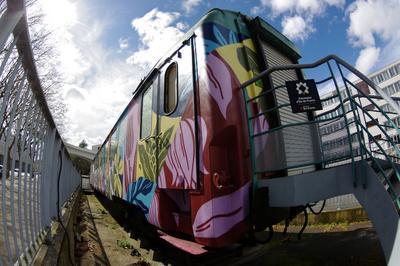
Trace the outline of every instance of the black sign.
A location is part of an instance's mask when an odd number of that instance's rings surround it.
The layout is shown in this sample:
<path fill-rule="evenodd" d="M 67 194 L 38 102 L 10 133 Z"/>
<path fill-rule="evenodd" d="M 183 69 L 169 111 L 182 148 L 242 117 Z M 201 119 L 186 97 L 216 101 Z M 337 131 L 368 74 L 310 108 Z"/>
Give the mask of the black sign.
<path fill-rule="evenodd" d="M 286 81 L 286 85 L 289 97 L 292 110 L 293 113 L 305 112 L 310 111 L 318 110 L 322 110 L 322 106 L 320 100 L 317 88 L 314 79 L 307 79 L 309 80 Z"/>

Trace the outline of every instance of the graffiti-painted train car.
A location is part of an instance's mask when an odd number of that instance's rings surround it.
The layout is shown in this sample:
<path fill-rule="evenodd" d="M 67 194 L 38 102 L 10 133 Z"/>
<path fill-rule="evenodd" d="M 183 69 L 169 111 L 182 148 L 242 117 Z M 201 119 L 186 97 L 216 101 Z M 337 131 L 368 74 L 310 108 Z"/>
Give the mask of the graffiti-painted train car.
<path fill-rule="evenodd" d="M 140 208 L 149 223 L 167 232 L 178 232 L 186 234 L 198 243 L 211 247 L 222 247 L 238 240 L 252 228 L 262 228 L 280 221 L 283 217 L 275 210 L 270 210 L 265 218 L 265 204 L 257 201 L 253 194 L 252 165 L 266 169 L 260 179 L 315 170 L 315 165 L 283 171 L 300 158 L 315 158 L 312 140 L 313 128 L 308 126 L 297 132 L 281 131 L 275 135 L 255 139 L 255 150 L 250 149 L 249 126 L 254 134 L 286 123 L 306 121 L 312 118 L 309 113 L 293 114 L 288 106 L 267 115 L 259 115 L 248 123 L 244 95 L 239 85 L 252 78 L 264 69 L 277 65 L 297 63 L 300 56 L 297 48 L 288 39 L 259 17 L 252 18 L 237 12 L 213 9 L 202 18 L 165 57 L 160 60 L 137 88 L 131 101 L 121 116 L 96 156 L 92 166 L 91 183 L 94 188 L 110 198 L 117 197 Z M 247 87 L 247 94 L 254 97 L 287 80 L 302 79 L 302 73 L 293 70 L 259 81 Z M 279 89 L 251 104 L 252 114 L 258 114 L 264 110 L 288 102 L 287 92 Z M 255 152 L 255 162 L 251 161 L 250 152 Z"/>

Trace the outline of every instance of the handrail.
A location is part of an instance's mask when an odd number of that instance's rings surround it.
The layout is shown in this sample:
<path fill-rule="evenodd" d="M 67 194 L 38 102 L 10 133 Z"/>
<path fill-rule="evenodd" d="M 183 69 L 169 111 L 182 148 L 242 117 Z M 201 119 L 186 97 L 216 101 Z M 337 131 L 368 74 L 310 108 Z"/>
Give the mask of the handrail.
<path fill-rule="evenodd" d="M 376 85 L 367 77 L 355 68 L 336 55 L 332 54 L 323 58 L 312 63 L 306 64 L 291 64 L 280 66 L 274 66 L 267 69 L 263 71 L 251 79 L 240 85 L 241 89 L 245 88 L 249 85 L 266 76 L 270 75 L 272 72 L 277 71 L 287 70 L 300 69 L 314 68 L 323 64 L 330 60 L 334 60 L 340 64 L 344 66 L 350 71 L 352 72 L 371 87 L 385 100 L 396 110 L 400 116 L 400 107 L 381 89 Z"/>
<path fill-rule="evenodd" d="M 291 124 L 287 124 L 276 127 L 273 128 L 265 131 L 260 132 L 256 134 L 251 135 L 252 137 L 256 137 L 273 132 L 290 127 L 303 126 L 305 125 L 316 124 L 323 122 L 329 121 L 334 119 L 343 117 L 346 116 L 342 114 L 332 118 L 326 119 L 316 120 L 301 122 L 299 122 Z"/>
<path fill-rule="evenodd" d="M 314 115 L 312 120 L 300 120 L 282 124 L 256 132 L 249 123 L 249 131 L 251 142 L 253 173 L 254 186 L 258 180 L 254 176 L 264 172 L 284 170 L 322 164 L 324 168 L 333 167 L 332 162 L 337 163 L 347 160 L 352 160 L 354 184 L 357 185 L 357 177 L 354 166 L 356 160 L 376 160 L 373 155 L 378 155 L 377 151 L 381 151 L 381 156 L 390 163 L 399 182 L 400 182 L 400 169 L 396 168 L 393 160 L 400 157 L 400 149 L 385 130 L 389 128 L 394 128 L 400 136 L 400 130 L 387 114 L 396 114 L 400 116 L 400 107 L 395 102 L 400 101 L 400 97 L 391 97 L 360 72 L 336 55 L 329 55 L 310 64 L 297 64 L 274 66 L 260 73 L 240 86 L 244 94 L 248 121 L 269 113 L 278 111 L 283 107 L 291 106 L 289 103 L 278 103 L 274 106 L 264 109 L 259 105 L 255 112 L 249 107 L 249 103 L 279 89 L 286 87 L 285 85 L 273 86 L 250 98 L 246 89 L 249 85 L 277 71 L 313 68 L 318 67 L 326 63 L 329 69 L 329 77 L 315 82 L 318 84 L 332 80 L 337 93 L 321 100 L 321 102 L 336 99 L 338 105 L 333 105 L 330 109 Z M 318 129 L 343 120 L 344 124 L 339 130 L 347 129 L 341 139 L 335 137 L 332 145 L 344 148 L 348 145 L 347 152 L 326 154 L 326 146 L 320 145 L 322 158 L 318 158 L 294 161 L 289 165 L 284 165 L 282 169 L 275 169 L 261 165 L 259 170 L 255 162 L 254 147 L 254 138 L 280 131 L 286 128 L 315 124 Z M 392 156 L 386 153 L 380 143 L 380 139 L 376 139 L 368 130 L 367 122 L 376 119 L 370 114 L 374 112 L 380 113 L 388 122 L 389 127 L 380 123 L 373 124 L 384 137 L 396 156 Z M 345 69 L 355 75 L 372 88 L 376 95 L 367 94 L 356 86 L 352 81 L 345 77 L 342 69 Z M 395 112 L 386 112 L 373 100 L 384 100 Z M 383 170 L 379 170 L 393 192 L 394 190 L 389 177 Z M 334 73 L 330 64 L 330 60 L 335 62 L 339 72 Z M 337 77 L 342 78 L 344 89 L 339 88 Z M 391 196 L 400 209 L 398 195 Z M 360 176 L 364 188 L 367 181 L 364 177 Z M 329 140 L 328 134 L 324 134 L 325 141 Z M 349 128 L 352 123 L 357 128 Z M 363 108 L 368 105 L 372 110 Z M 367 99 L 367 103 L 362 101 L 360 99 Z M 323 139 L 320 131 L 319 138 Z M 371 144 L 375 147 L 373 151 Z M 341 155 L 338 159 L 336 155 Z M 352 118 L 351 122 L 348 116 Z"/>
<path fill-rule="evenodd" d="M 387 115 L 376 103 L 370 100 L 371 104 L 373 104 L 380 112 L 381 110 L 381 114 L 387 119 L 394 129 L 396 129 L 397 132 L 400 136 L 400 130 Z M 368 98 L 366 99 L 371 98 L 370 95 L 366 95 L 365 93 L 360 90 L 358 92 L 363 96 L 361 97 Z M 359 89 L 346 79 L 350 84 L 351 85 L 357 90 Z M 357 93 L 355 96 L 359 97 Z M 363 113 L 369 113 L 367 112 L 363 111 L 365 112 Z"/>

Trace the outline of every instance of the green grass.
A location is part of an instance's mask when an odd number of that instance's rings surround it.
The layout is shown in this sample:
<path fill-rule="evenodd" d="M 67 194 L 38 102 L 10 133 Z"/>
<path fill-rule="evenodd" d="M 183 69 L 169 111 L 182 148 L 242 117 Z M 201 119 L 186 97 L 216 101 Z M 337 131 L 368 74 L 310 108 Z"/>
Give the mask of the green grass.
<path fill-rule="evenodd" d="M 117 241 L 117 245 L 122 248 L 127 249 L 132 249 L 133 247 L 133 246 L 129 240 L 125 239 L 118 239 Z"/>

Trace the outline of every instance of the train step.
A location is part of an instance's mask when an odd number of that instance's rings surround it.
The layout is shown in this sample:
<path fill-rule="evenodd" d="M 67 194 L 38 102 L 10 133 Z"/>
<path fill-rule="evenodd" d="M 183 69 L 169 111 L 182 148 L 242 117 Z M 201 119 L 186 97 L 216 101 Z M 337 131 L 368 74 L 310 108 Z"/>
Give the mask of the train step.
<path fill-rule="evenodd" d="M 188 253 L 192 255 L 202 255 L 207 253 L 208 251 L 205 247 L 205 246 L 192 241 L 190 241 L 174 237 L 160 230 L 157 230 L 158 234 L 159 232 L 159 237 L 175 247 Z"/>

